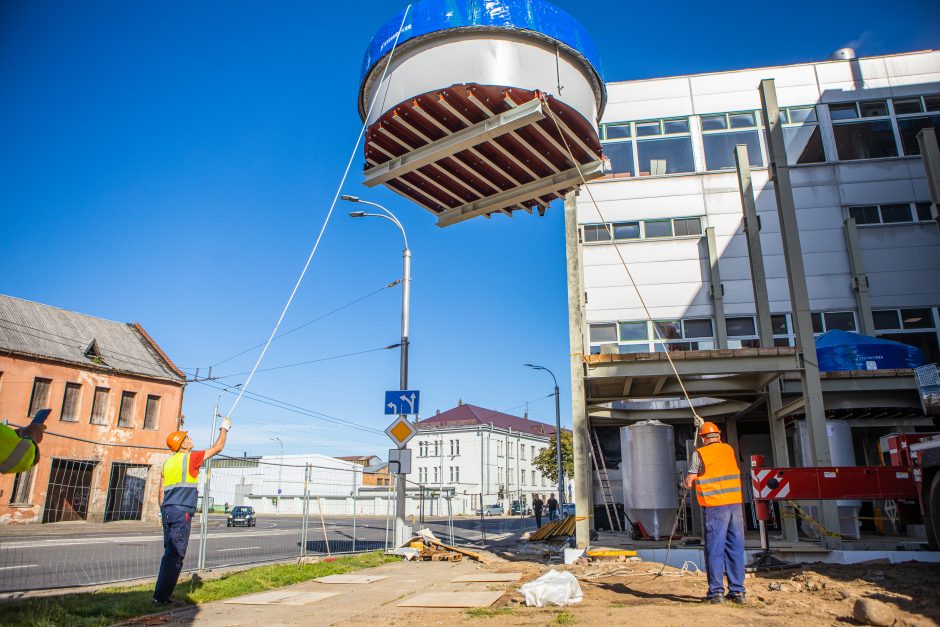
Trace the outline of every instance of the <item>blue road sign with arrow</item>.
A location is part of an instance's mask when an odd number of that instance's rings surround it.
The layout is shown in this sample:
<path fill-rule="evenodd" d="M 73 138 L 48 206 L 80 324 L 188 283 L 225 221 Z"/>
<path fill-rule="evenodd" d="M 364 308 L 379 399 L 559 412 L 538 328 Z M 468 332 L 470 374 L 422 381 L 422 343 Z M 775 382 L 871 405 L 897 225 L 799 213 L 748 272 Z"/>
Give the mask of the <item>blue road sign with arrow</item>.
<path fill-rule="evenodd" d="M 419 404 L 420 392 L 416 390 L 407 390 L 405 391 L 386 391 L 384 413 L 387 415 L 415 415 L 419 413 Z"/>

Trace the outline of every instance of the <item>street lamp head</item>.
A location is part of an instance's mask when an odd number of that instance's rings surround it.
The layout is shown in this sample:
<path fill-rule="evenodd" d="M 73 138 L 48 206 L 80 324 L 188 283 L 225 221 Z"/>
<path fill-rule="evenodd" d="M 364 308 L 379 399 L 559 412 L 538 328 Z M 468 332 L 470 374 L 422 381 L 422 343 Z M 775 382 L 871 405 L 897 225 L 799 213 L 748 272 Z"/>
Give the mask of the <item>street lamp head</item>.
<path fill-rule="evenodd" d="M 527 363 L 523 365 L 526 367 L 528 367 L 534 369 L 545 369 L 544 367 L 528 363 Z"/>
<path fill-rule="evenodd" d="M 354 218 L 358 218 L 365 217 L 366 213 L 367 212 L 361 211 L 355 211 L 353 212 L 349 212 L 349 217 Z"/>
<path fill-rule="evenodd" d="M 352 202 L 359 202 L 360 198 L 356 196 L 350 195 L 342 195 L 341 198 L 342 200 Z"/>

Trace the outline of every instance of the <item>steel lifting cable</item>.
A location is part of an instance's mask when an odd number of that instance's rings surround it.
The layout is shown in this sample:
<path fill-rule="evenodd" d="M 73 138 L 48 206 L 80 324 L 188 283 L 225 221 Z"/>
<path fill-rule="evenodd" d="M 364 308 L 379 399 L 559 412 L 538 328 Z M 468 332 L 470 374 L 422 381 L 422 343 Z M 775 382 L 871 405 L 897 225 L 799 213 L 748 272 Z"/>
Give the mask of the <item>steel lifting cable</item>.
<path fill-rule="evenodd" d="M 575 158 L 571 150 L 565 134 L 561 129 L 558 121 L 548 102 L 546 94 L 542 93 L 539 97 L 542 101 L 563 141 L 569 157 L 581 179 L 583 188 L 587 191 L 594 208 L 602 222 L 606 222 L 580 167 L 580 163 Z M 651 322 L 654 333 L 658 341 L 666 348 L 657 326 L 619 247 L 615 245 L 614 248 L 621 263 L 625 270 L 649 322 Z M 704 421 L 697 413 L 682 379 L 667 349 L 664 353 L 673 372 L 692 413 L 694 426 L 693 443 L 697 442 L 700 428 Z M 657 575 L 662 575 L 666 565 L 671 547 L 672 541 L 680 516 L 684 511 L 684 503 L 689 491 L 688 487 L 684 487 L 681 499 L 682 506 L 678 510 L 669 537 L 662 567 Z"/>
<path fill-rule="evenodd" d="M 371 113 L 376 101 L 373 99 L 366 112 L 357 140 L 351 153 L 341 180 L 337 188 L 329 209 L 309 255 L 285 305 L 271 333 L 248 376 L 242 385 L 236 398 L 226 414 L 226 420 L 230 420 L 231 416 L 251 382 L 254 375 L 276 335 L 285 316 L 302 282 L 316 252 L 343 188 L 365 132 Z M 394 56 L 402 32 L 411 8 L 410 3 L 405 10 L 385 67 L 377 84 L 381 86 L 385 78 Z"/>

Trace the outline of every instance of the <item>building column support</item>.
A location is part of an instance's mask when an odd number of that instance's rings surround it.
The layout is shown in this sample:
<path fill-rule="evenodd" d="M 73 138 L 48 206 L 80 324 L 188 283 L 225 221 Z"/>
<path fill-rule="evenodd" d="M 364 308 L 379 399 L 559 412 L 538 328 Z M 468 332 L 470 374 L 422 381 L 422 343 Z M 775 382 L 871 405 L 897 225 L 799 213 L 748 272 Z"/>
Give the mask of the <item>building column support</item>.
<path fill-rule="evenodd" d="M 720 276 L 719 259 L 715 238 L 714 227 L 707 227 L 706 232 L 706 241 L 710 270 L 710 287 L 715 316 L 717 348 L 722 349 L 728 349 L 727 332 L 723 299 L 723 287 Z"/>
<path fill-rule="evenodd" d="M 828 439 L 824 404 L 813 331 L 804 264 L 790 176 L 774 80 L 765 78 L 759 85 L 770 163 L 770 170 L 773 180 L 790 293 L 792 317 L 803 367 L 801 381 L 812 456 L 816 466 L 831 466 L 831 454 Z M 827 500 L 819 502 L 823 527 L 833 531 L 839 530 L 841 525 L 835 501 Z M 832 549 L 842 548 L 841 538 L 825 536 L 822 540 L 823 546 Z"/>
<path fill-rule="evenodd" d="M 581 264 L 578 235 L 576 192 L 570 192 L 565 196 L 564 205 L 567 283 L 569 319 L 570 365 L 572 412 L 574 477 L 568 480 L 573 480 L 575 487 L 575 506 L 577 514 L 586 517 L 576 523 L 576 542 L 578 548 L 585 548 L 590 544 L 592 480 L 590 451 L 589 422 L 587 413 L 584 380 L 585 375 L 584 356 L 584 292 L 581 277 Z"/>
<path fill-rule="evenodd" d="M 875 330 L 869 292 L 869 285 L 861 250 L 856 222 L 852 216 L 844 220 L 844 232 L 852 277 L 853 284 L 859 316 L 861 334 L 874 337 Z"/>
<path fill-rule="evenodd" d="M 918 132 L 917 139 L 931 196 L 931 216 L 940 230 L 940 149 L 934 128 L 925 128 Z"/>
<path fill-rule="evenodd" d="M 739 188 L 744 216 L 743 225 L 747 246 L 761 348 L 770 348 L 774 346 L 772 323 L 768 292 L 760 238 L 760 224 L 756 209 L 748 154 L 746 145 L 738 145 L 735 149 L 735 157 Z M 767 386 L 768 398 L 767 407 L 769 428 L 775 464 L 779 466 L 787 465 L 789 459 L 784 421 L 776 418 L 776 412 L 783 407 L 782 398 L 778 382 L 774 381 Z M 795 542 L 799 537 L 795 518 L 791 507 L 781 504 L 782 529 L 786 540 Z"/>

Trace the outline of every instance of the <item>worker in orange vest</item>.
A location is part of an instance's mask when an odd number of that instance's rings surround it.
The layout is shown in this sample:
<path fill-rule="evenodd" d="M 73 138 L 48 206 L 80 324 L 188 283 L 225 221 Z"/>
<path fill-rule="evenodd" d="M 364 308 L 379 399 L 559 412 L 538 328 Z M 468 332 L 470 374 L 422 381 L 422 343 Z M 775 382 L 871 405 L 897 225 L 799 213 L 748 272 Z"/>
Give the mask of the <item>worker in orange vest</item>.
<path fill-rule="evenodd" d="M 739 468 L 733 448 L 729 445 L 721 442 L 720 431 L 714 423 L 706 422 L 701 426 L 700 432 L 704 445 L 693 452 L 684 486 L 690 490 L 694 483 L 698 502 L 702 506 L 705 535 L 705 559 L 708 582 L 707 602 L 722 603 L 725 599 L 724 575 L 728 581 L 728 597 L 733 601 L 740 604 L 746 603 L 744 583 L 745 564 L 742 485 Z"/>
<path fill-rule="evenodd" d="M 203 462 L 221 452 L 225 445 L 227 433 L 231 427 L 231 420 L 226 416 L 220 426 L 220 432 L 214 445 L 203 451 L 195 451 L 192 440 L 185 431 L 175 431 L 166 438 L 167 447 L 174 453 L 163 464 L 162 474 L 163 490 L 161 504 L 161 515 L 163 527 L 165 552 L 161 564 L 153 595 L 152 603 L 155 607 L 168 605 L 173 602 L 171 595 L 180 576 L 188 545 L 192 520 L 197 504 L 198 473 Z"/>

